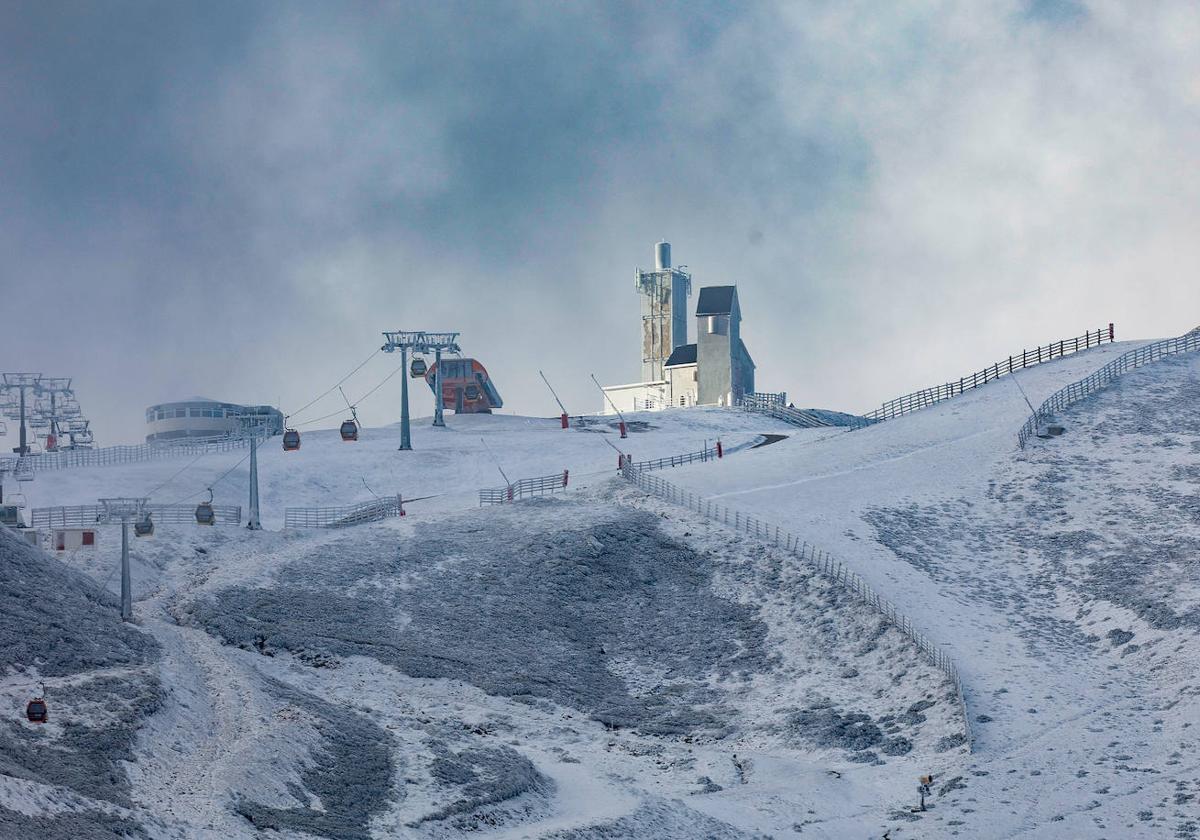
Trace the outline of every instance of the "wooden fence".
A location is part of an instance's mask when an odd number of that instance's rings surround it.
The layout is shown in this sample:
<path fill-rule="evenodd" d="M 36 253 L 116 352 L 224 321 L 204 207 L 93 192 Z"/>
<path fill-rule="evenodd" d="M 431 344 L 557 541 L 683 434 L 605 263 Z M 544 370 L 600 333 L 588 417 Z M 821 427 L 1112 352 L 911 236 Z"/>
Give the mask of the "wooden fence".
<path fill-rule="evenodd" d="M 881 407 L 862 416 L 869 423 L 880 422 L 930 406 L 986 384 L 1014 371 L 1046 362 L 1115 340 L 1114 324 L 1110 323 L 1107 328 L 1098 329 L 1073 338 L 1061 340 L 1013 355 L 990 366 L 956 381 L 910 393 L 884 403 Z"/>
<path fill-rule="evenodd" d="M 285 528 L 339 528 L 374 522 L 393 517 L 404 516 L 403 501 L 400 495 L 385 497 L 347 506 L 316 508 L 303 508 L 293 507 L 285 508 Z"/>
<path fill-rule="evenodd" d="M 720 443 L 716 445 L 696 452 L 637 462 L 632 465 L 636 470 L 650 471 L 680 466 L 695 462 L 705 462 L 718 459 L 724 456 Z"/>
<path fill-rule="evenodd" d="M 522 479 L 505 487 L 483 489 L 479 491 L 479 506 L 510 503 L 523 498 L 548 494 L 565 489 L 569 481 L 569 470 L 564 469 L 561 473 L 534 478 Z"/>
<path fill-rule="evenodd" d="M 778 393 L 756 393 L 743 395 L 740 404 L 744 410 L 764 414 L 802 428 L 811 428 L 826 427 L 832 424 L 812 413 L 789 407 L 786 398 L 786 392 Z M 860 425 L 866 425 L 865 419 Z"/>
<path fill-rule="evenodd" d="M 956 666 L 946 651 L 922 632 L 888 600 L 877 593 L 863 578 L 827 553 L 788 532 L 755 517 L 695 495 L 657 477 L 646 474 L 627 461 L 623 469 L 623 476 L 643 490 L 667 501 L 687 508 L 705 517 L 783 549 L 811 565 L 814 569 L 873 608 L 914 643 L 925 658 L 942 672 L 953 687 L 964 724 L 965 742 L 969 750 L 973 748 L 973 735 L 962 682 Z"/>
<path fill-rule="evenodd" d="M 1018 446 L 1023 449 L 1030 437 L 1036 435 L 1042 424 L 1052 418 L 1054 413 L 1095 393 L 1126 372 L 1151 363 L 1167 356 L 1200 350 L 1200 330 L 1194 330 L 1182 336 L 1144 345 L 1121 355 L 1087 377 L 1070 384 L 1051 395 L 1027 420 L 1018 433 Z"/>
<path fill-rule="evenodd" d="M 211 438 L 195 439 L 187 442 L 104 447 L 68 450 L 27 455 L 20 458 L 20 468 L 32 471 L 42 471 L 72 468 L 102 466 L 223 452 L 248 447 L 249 437 L 229 436 Z"/>
<path fill-rule="evenodd" d="M 97 525 L 103 517 L 105 510 L 102 505 L 82 505 L 33 508 L 31 512 L 31 528 L 51 528 L 88 527 Z M 182 504 L 148 504 L 145 508 L 154 524 L 196 524 L 194 505 Z M 235 505 L 214 505 L 215 525 L 241 525 L 242 507 Z"/>

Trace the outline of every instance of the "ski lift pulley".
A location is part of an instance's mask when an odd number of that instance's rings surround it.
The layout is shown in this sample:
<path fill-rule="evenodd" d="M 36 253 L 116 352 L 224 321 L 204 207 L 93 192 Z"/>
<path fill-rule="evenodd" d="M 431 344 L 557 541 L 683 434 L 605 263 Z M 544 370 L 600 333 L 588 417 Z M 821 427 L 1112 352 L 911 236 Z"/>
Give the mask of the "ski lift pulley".
<path fill-rule="evenodd" d="M 300 447 L 300 434 L 297 430 L 289 428 L 285 430 L 282 441 L 282 446 L 284 451 L 297 451 Z"/>
<path fill-rule="evenodd" d="M 215 512 L 212 504 L 213 494 L 211 488 L 208 487 L 209 499 L 198 504 L 194 514 L 198 525 L 211 525 L 215 524 Z"/>
<path fill-rule="evenodd" d="M 427 372 L 427 365 L 425 359 L 421 357 L 414 357 L 411 363 L 410 370 L 410 374 L 411 378 L 420 378 L 425 376 Z"/>

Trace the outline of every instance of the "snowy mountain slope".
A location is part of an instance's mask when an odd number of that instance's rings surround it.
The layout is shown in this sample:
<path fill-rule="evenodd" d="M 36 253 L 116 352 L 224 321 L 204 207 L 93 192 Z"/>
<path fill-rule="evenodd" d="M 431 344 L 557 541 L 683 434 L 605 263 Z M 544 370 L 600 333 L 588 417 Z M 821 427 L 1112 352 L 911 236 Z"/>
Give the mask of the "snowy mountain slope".
<path fill-rule="evenodd" d="M 141 723 L 128 775 L 133 807 L 117 813 L 156 837 L 880 837 L 1194 837 L 1198 771 L 1190 729 L 1196 718 L 1197 510 L 1200 434 L 1194 415 L 1198 362 L 1186 358 L 1142 369 L 1062 417 L 1068 434 L 1017 452 L 1014 436 L 1028 409 L 1015 384 L 1005 379 L 925 411 L 859 431 L 798 429 L 734 411 L 677 411 L 639 416 L 652 427 L 629 438 L 509 417 L 448 418 L 451 431 L 414 426 L 414 453 L 395 453 L 395 429 L 344 445 L 331 433 L 306 436 L 301 454 L 263 449 L 264 523 L 277 526 L 283 504 L 345 503 L 397 488 L 408 495 L 445 491 L 403 519 L 332 533 L 167 527 L 134 545 L 136 616 L 161 649 L 159 710 Z M 608 439 L 643 459 L 698 449 L 720 434 L 732 456 L 669 471 L 668 479 L 775 521 L 835 552 L 953 652 L 964 677 L 978 741 L 974 755 L 953 744 L 961 728 L 948 686 L 880 617 L 785 556 L 643 494 L 617 478 Z M 236 463 L 241 454 L 185 461 L 41 474 L 28 493 L 35 504 L 87 502 L 112 493 L 189 493 Z M 476 510 L 475 488 L 499 484 L 492 455 L 512 478 L 572 469 L 569 493 L 517 506 Z M 1117 344 L 1023 372 L 1017 377 L 1034 403 L 1128 348 Z M 111 587 L 118 539 L 108 528 L 99 551 L 66 560 Z M 935 772 L 933 808 L 914 816 L 916 775 Z M 20 779 L 3 778 L 8 809 L 35 808 Z M 244 465 L 218 488 L 218 500 L 239 502 Z M 55 803 L 72 820 L 96 807 Z M 765 434 L 787 435 L 765 448 L 748 448 Z"/>
<path fill-rule="evenodd" d="M 352 488 L 346 465 L 379 480 L 403 464 L 414 482 L 433 483 L 461 475 L 482 479 L 494 468 L 482 449 L 454 445 L 484 435 L 493 454 L 521 476 L 568 465 L 574 478 L 568 494 L 515 507 L 477 510 L 474 487 L 415 509 L 407 519 L 339 532 L 282 532 L 166 526 L 133 546 L 136 619 L 159 646 L 160 709 L 141 723 L 133 761 L 126 766 L 131 799 L 122 815 L 154 837 L 459 837 L 643 837 L 787 835 L 800 823 L 865 832 L 879 822 L 869 803 L 910 799 L 896 781 L 960 755 L 947 736 L 961 729 L 948 685 L 875 615 L 782 555 L 744 544 L 715 525 L 688 523 L 615 477 L 615 453 L 595 431 L 561 431 L 541 421 L 451 417 L 452 431 L 416 429 L 417 452 L 397 454 L 389 437 L 349 446 L 328 435 L 307 436 L 300 457 L 263 450 L 264 501 L 287 494 L 302 504 L 322 502 L 330 484 Z M 737 411 L 688 411 L 646 415 L 624 446 L 638 458 L 695 450 L 721 435 L 732 455 L 709 466 L 719 472 L 765 434 L 814 441 L 837 431 L 800 431 Z M 35 504 L 81 502 L 112 493 L 145 493 L 147 482 L 195 482 L 186 460 L 40 475 L 29 492 Z M 71 554 L 66 562 L 112 588 L 119 538 L 114 528 L 102 528 L 100 550 Z M 229 468 L 225 455 L 191 465 L 211 473 Z M 856 774 L 844 783 L 829 771 Z"/>
<path fill-rule="evenodd" d="M 149 637 L 121 624 L 115 601 L 84 576 L 33 549 L 4 529 L 0 529 L 0 702 L 6 713 L 0 728 L 0 837 L 74 838 L 85 837 L 120 837 L 139 830 L 143 820 L 134 813 L 133 792 L 122 764 L 132 758 L 136 731 L 160 707 L 161 691 L 155 668 L 159 646 Z M 45 686 L 50 718 L 43 725 L 25 722 L 25 703 Z"/>
<path fill-rule="evenodd" d="M 671 480 L 802 532 L 845 559 L 953 652 L 964 677 L 978 742 L 963 782 L 923 824 L 906 831 L 900 823 L 890 836 L 941 836 L 955 830 L 976 837 L 1196 837 L 1198 772 L 1192 726 L 1197 720 L 1196 644 L 1200 494 L 1200 423 L 1196 412 L 1200 358 L 1190 354 L 1129 373 L 1113 386 L 1061 415 L 1067 434 L 1017 451 L 1013 435 L 1029 410 L 1014 385 L 1002 380 L 945 404 L 838 439 L 800 447 L 781 441 L 767 457 L 752 451 L 721 473 L 717 489 L 707 474 L 689 467 L 673 472 Z M 1128 347 L 1116 345 L 1020 373 L 1020 381 L 1035 404 L 1058 387 L 1092 370 Z"/>

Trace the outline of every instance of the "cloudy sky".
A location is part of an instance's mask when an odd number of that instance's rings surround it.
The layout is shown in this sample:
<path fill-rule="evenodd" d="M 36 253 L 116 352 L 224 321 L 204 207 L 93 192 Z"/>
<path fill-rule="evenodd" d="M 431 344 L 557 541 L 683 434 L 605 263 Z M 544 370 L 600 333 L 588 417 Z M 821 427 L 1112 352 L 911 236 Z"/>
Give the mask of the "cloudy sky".
<path fill-rule="evenodd" d="M 0 368 L 71 376 L 102 444 L 138 440 L 146 404 L 196 394 L 298 408 L 371 354 L 385 329 L 459 329 L 464 350 L 485 362 L 512 412 L 558 413 L 536 371 L 543 369 L 575 413 L 600 407 L 589 378 L 626 383 L 639 376 L 639 307 L 632 272 L 651 263 L 653 242 L 666 237 L 699 285 L 737 283 L 761 390 L 786 390 L 797 404 L 855 410 L 968 372 L 1011 352 L 1115 321 L 1120 338 L 1172 336 L 1200 324 L 1200 10 L 1194 0 L 1052 0 L 516 3 L 142 2 L 64 3 L 4 0 L 0 17 Z M 398 417 L 398 378 L 361 406 L 368 426 Z M 353 398 L 377 384 L 398 360 L 379 355 L 347 384 Z"/>

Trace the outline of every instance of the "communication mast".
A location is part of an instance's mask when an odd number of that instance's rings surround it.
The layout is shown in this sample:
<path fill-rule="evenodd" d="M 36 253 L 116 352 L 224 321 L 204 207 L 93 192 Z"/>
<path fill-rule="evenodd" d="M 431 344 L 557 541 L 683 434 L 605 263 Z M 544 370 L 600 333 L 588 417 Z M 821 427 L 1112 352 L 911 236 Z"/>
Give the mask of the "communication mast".
<path fill-rule="evenodd" d="M 691 275 L 671 265 L 671 248 L 669 242 L 661 241 L 655 245 L 655 269 L 651 271 L 636 270 L 635 288 L 642 296 L 642 382 L 656 382 L 665 379 L 665 364 L 674 349 L 687 343 L 687 300 L 691 292 Z"/>

